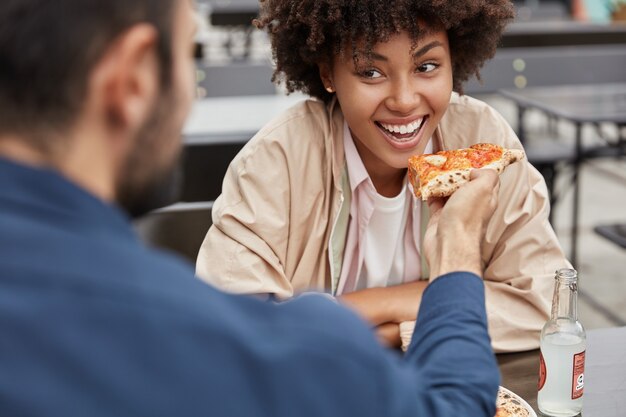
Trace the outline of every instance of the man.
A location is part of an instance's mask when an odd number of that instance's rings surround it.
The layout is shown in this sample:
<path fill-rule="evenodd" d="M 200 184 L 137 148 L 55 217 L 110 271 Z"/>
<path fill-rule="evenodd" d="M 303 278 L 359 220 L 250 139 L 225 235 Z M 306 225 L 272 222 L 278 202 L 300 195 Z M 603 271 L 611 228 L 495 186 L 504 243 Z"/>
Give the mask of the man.
<path fill-rule="evenodd" d="M 0 416 L 208 416 L 493 416 L 499 376 L 487 333 L 478 244 L 486 220 L 493 211 L 498 187 L 495 173 L 482 173 L 448 200 L 444 208 L 439 200 L 431 203 L 434 214 L 427 233 L 428 259 L 434 279 L 423 298 L 413 341 L 404 359 L 381 348 L 370 330 L 355 315 L 322 296 L 308 295 L 280 305 L 218 292 L 194 278 L 191 266 L 140 246 L 125 213 L 139 214 L 151 208 L 155 197 L 169 187 L 180 148 L 179 133 L 192 100 L 192 49 L 194 30 L 191 3 L 186 0 L 2 0 L 0 10 Z"/>

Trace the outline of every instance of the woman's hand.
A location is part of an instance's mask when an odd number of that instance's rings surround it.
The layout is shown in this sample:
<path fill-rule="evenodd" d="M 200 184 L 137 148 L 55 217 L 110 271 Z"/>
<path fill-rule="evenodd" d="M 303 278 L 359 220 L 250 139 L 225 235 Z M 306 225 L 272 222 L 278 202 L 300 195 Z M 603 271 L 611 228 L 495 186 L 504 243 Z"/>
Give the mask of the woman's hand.
<path fill-rule="evenodd" d="M 398 323 L 394 323 L 388 322 L 375 327 L 375 332 L 378 339 L 381 344 L 390 348 L 401 348 L 402 342 L 400 335 L 400 326 Z"/>

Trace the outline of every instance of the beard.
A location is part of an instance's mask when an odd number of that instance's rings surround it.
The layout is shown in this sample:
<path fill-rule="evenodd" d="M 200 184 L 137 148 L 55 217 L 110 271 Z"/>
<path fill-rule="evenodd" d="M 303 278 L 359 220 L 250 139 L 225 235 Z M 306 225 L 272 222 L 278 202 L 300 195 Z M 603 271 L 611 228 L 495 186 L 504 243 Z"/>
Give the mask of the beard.
<path fill-rule="evenodd" d="M 133 218 L 137 218 L 153 210 L 173 203 L 178 201 L 182 184 L 181 141 L 181 126 L 176 126 L 175 122 L 171 117 L 171 110 L 176 104 L 170 91 L 162 96 L 155 105 L 151 114 L 138 131 L 134 141 L 134 147 L 129 153 L 118 177 L 117 194 L 117 203 Z"/>

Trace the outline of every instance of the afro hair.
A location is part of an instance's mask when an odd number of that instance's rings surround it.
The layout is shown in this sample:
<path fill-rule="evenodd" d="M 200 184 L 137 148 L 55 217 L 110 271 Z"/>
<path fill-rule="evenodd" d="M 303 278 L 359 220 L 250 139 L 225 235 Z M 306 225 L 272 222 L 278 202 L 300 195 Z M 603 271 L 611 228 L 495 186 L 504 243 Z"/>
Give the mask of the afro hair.
<path fill-rule="evenodd" d="M 358 43 L 365 46 L 365 52 L 369 53 L 377 43 L 384 42 L 397 33 L 406 31 L 416 44 L 421 33 L 437 28 L 445 28 L 449 40 L 453 69 L 453 89 L 463 94 L 463 84 L 472 76 L 480 77 L 479 71 L 486 61 L 493 57 L 505 27 L 514 17 L 514 7 L 510 0 L 261 0 L 261 12 L 255 24 L 269 33 L 276 68 L 272 80 L 283 82 L 288 92 L 299 91 L 328 102 L 333 96 L 325 90 L 319 75 L 319 63 L 331 63 L 335 55 L 352 50 Z"/>

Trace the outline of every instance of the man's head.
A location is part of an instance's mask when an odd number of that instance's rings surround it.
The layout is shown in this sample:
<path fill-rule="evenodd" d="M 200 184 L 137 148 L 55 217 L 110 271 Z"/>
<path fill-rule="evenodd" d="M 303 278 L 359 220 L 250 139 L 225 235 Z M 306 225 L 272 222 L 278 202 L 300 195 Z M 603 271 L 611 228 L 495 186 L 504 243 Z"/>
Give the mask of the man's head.
<path fill-rule="evenodd" d="M 3 149 L 27 149 L 40 163 L 55 166 L 102 197 L 117 201 L 133 213 L 150 208 L 150 197 L 157 184 L 170 178 L 180 151 L 180 131 L 191 101 L 193 92 L 193 62 L 191 56 L 194 26 L 190 0 L 1 0 L 0 5 L 0 156 Z"/>

